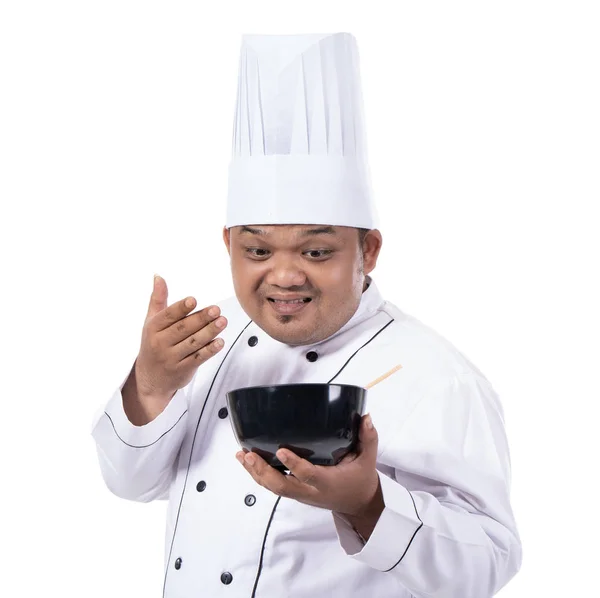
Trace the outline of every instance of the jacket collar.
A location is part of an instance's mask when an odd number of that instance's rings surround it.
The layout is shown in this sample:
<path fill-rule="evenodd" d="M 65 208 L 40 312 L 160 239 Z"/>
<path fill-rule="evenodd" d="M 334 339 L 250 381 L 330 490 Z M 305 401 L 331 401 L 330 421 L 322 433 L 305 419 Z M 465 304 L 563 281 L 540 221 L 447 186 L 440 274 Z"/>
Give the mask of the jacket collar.
<path fill-rule="evenodd" d="M 378 312 L 385 301 L 375 283 L 370 276 L 366 276 L 369 287 L 362 294 L 360 303 L 356 311 L 347 323 L 332 335 L 316 344 L 315 346 L 327 342 L 341 334 L 353 328 L 359 324 L 370 318 Z"/>

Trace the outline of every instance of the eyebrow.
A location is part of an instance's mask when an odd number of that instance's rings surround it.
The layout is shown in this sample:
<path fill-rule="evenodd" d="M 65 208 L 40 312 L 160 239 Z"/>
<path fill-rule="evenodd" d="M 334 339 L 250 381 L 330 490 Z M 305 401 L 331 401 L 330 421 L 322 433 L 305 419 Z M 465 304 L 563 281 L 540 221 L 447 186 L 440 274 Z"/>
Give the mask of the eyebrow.
<path fill-rule="evenodd" d="M 320 227 L 306 230 L 302 232 L 302 236 L 310 236 L 322 234 L 331 235 L 335 235 L 336 233 L 335 229 L 330 226 Z M 246 226 L 243 226 L 240 231 L 240 234 L 244 233 L 256 235 L 269 235 L 265 230 L 259 229 Z"/>

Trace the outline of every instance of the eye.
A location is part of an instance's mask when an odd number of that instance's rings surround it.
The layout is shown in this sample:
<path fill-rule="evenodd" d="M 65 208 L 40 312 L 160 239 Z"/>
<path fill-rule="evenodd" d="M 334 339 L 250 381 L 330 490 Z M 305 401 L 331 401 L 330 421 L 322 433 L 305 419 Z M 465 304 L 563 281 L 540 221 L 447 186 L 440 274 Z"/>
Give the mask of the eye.
<path fill-rule="evenodd" d="M 270 254 L 269 250 L 262 248 L 258 247 L 246 247 L 245 250 L 246 254 L 248 254 L 250 258 L 255 259 L 266 259 Z"/>
<path fill-rule="evenodd" d="M 327 249 L 312 249 L 314 250 L 309 250 L 303 253 L 313 260 L 318 260 L 326 258 L 330 256 L 334 251 Z"/>

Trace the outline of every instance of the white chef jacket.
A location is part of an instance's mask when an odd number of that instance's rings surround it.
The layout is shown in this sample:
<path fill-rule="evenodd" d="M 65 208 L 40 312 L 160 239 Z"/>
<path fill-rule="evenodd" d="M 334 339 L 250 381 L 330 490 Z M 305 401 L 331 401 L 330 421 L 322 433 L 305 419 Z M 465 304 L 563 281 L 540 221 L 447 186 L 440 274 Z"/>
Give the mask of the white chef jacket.
<path fill-rule="evenodd" d="M 383 298 L 372 280 L 352 318 L 330 338 L 307 346 L 288 346 L 271 338 L 247 317 L 234 297 L 219 304 L 229 323 L 223 334 L 225 349 L 200 367 L 189 384 L 178 391 L 160 416 L 142 427 L 131 424 L 123 410 L 121 389 L 128 375 L 94 419 L 93 429 L 102 475 L 109 489 L 119 497 L 142 502 L 168 498 L 163 597 L 308 598 L 327 596 L 333 598 L 485 598 L 493 595 L 515 575 L 521 564 L 521 545 L 509 499 L 510 461 L 501 404 L 490 383 L 471 362 L 442 337 Z M 226 392 L 241 387 L 290 383 L 338 383 L 364 386 L 399 363 L 403 368 L 368 391 L 367 406 L 379 435 L 377 466 L 386 507 L 366 545 L 343 518 L 323 509 L 278 497 L 256 483 L 234 457 L 239 448 L 226 409 Z"/>

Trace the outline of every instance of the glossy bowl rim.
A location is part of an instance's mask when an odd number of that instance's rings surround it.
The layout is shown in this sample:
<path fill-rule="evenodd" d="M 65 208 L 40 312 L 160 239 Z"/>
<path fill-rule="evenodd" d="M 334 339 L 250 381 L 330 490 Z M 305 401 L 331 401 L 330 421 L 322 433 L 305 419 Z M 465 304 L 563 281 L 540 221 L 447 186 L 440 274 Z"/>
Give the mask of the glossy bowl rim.
<path fill-rule="evenodd" d="M 269 389 L 267 388 L 282 389 L 292 387 L 327 387 L 350 388 L 360 390 L 367 392 L 368 389 L 360 386 L 348 384 L 326 383 L 290 383 L 288 384 L 260 385 L 246 387 L 242 387 L 228 391 L 226 394 L 234 393 L 244 391 L 259 389 Z"/>

